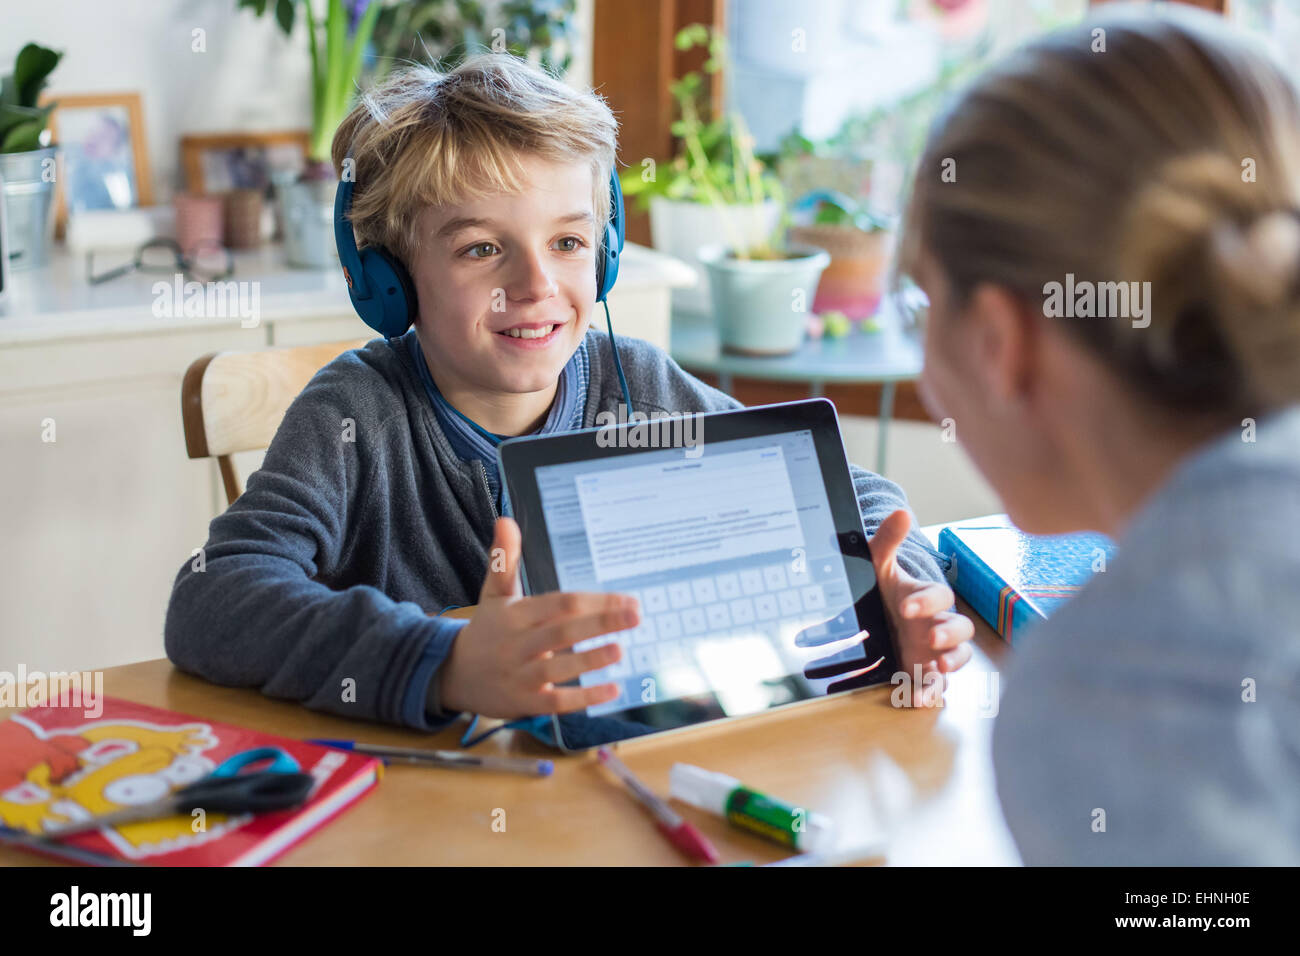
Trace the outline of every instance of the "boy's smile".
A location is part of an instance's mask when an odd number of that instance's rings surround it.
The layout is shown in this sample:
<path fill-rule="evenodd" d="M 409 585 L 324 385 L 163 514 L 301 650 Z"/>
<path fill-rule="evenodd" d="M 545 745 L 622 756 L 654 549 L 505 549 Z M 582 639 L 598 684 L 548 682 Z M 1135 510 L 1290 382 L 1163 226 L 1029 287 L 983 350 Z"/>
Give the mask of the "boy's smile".
<path fill-rule="evenodd" d="M 519 193 L 498 193 L 461 203 L 425 208 L 416 220 L 420 245 L 410 266 L 421 309 L 415 325 L 428 367 L 440 391 L 453 406 L 486 429 L 499 434 L 523 434 L 540 426 L 551 406 L 560 374 L 586 333 L 595 296 L 596 228 L 593 211 L 593 174 L 589 164 L 579 161 L 559 162 L 528 154 L 517 157 L 523 188 Z"/>
<path fill-rule="evenodd" d="M 499 333 L 507 338 L 510 345 L 521 348 L 546 348 L 556 341 L 563 328 L 563 324 L 549 323 L 532 323 L 516 325 Z"/>

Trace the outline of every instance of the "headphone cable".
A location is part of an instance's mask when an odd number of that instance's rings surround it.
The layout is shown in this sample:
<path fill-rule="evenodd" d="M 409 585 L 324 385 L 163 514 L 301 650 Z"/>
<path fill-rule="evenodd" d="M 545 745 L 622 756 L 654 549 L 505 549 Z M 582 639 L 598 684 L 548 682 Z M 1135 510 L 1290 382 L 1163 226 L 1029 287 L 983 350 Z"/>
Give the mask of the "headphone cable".
<path fill-rule="evenodd" d="M 607 320 L 607 327 L 616 370 L 622 392 L 628 415 L 632 414 L 632 404 L 628 387 L 621 363 L 614 333 L 612 327 L 612 321 L 607 301 L 602 298 L 601 303 L 604 307 Z"/>

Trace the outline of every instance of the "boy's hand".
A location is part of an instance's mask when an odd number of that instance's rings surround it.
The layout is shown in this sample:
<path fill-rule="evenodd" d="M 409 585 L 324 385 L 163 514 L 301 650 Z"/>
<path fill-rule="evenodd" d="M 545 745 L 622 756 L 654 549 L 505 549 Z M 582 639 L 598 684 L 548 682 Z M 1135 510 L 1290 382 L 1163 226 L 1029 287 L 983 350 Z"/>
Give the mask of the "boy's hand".
<path fill-rule="evenodd" d="M 522 596 L 517 573 L 521 539 L 517 524 L 511 518 L 500 518 L 496 523 L 488 573 L 473 617 L 455 638 L 450 654 L 439 671 L 441 707 L 446 711 L 465 711 L 490 717 L 511 719 L 530 715 L 571 712 L 615 699 L 619 688 L 612 682 L 585 688 L 557 686 L 584 673 L 617 662 L 623 654 L 617 642 L 578 653 L 560 653 L 581 640 L 638 626 L 640 619 L 636 601 L 630 597 L 606 593 L 558 592 L 529 597 Z"/>
<path fill-rule="evenodd" d="M 948 683 L 946 674 L 962 667 L 973 656 L 969 641 L 974 635 L 974 624 L 965 616 L 949 610 L 954 602 L 953 591 L 945 584 L 922 581 L 905 572 L 896 560 L 897 550 L 911 527 L 911 515 L 900 509 L 892 513 L 878 528 L 869 545 L 884 604 L 896 637 L 900 670 L 915 682 L 917 664 L 921 667 L 922 685 L 913 684 L 912 706 L 937 706 Z"/>

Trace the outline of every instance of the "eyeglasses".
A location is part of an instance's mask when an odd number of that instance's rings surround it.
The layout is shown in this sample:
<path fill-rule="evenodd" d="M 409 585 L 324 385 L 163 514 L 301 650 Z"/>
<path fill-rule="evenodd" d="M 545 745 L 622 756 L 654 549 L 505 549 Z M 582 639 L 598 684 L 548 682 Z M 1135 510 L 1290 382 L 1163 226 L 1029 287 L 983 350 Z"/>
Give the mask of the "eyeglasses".
<path fill-rule="evenodd" d="M 234 273 L 234 261 L 230 250 L 213 241 L 199 241 L 186 253 L 175 240 L 168 238 L 155 238 L 146 242 L 137 249 L 132 262 L 98 274 L 94 271 L 94 252 L 87 253 L 87 271 L 89 284 L 99 284 L 136 271 L 159 274 L 171 274 L 180 273 L 201 282 L 221 280 Z"/>

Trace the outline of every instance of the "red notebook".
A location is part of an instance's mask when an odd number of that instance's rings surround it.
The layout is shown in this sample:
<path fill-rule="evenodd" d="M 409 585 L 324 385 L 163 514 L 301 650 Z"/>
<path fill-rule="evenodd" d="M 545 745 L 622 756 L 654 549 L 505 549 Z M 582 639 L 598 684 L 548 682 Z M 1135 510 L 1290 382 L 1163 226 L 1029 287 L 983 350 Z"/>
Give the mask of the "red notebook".
<path fill-rule="evenodd" d="M 35 707 L 0 722 L 0 824 L 17 831 L 40 835 L 43 828 L 103 814 L 157 798 L 206 776 L 232 754 L 259 747 L 276 746 L 286 751 L 317 781 L 306 803 L 292 810 L 233 816 L 211 813 L 201 820 L 185 814 L 89 832 L 41 845 L 40 852 L 85 862 L 121 860 L 157 866 L 253 866 L 265 864 L 335 816 L 375 786 L 383 765 L 375 758 L 319 746 L 105 696 L 102 714 L 91 719 L 81 707 Z"/>

